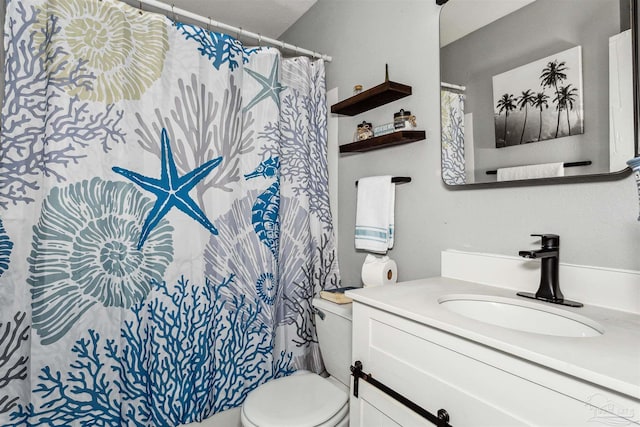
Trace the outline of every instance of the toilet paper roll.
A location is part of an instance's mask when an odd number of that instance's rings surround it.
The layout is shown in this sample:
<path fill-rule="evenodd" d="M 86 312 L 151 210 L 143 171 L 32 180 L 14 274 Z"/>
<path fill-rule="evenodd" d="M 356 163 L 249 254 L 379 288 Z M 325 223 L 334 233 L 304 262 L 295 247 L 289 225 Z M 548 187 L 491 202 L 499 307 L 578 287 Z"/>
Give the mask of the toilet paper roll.
<path fill-rule="evenodd" d="M 394 260 L 391 259 L 387 256 L 377 256 L 368 254 L 362 267 L 361 279 L 365 287 L 369 287 L 378 286 L 397 283 L 397 266 Z"/>

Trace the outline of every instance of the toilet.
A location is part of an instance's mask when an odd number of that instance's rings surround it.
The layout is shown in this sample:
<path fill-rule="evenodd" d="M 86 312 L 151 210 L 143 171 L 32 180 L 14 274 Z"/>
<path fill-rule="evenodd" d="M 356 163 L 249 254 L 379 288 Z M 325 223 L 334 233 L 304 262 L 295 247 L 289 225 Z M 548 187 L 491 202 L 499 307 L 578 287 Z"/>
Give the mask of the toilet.
<path fill-rule="evenodd" d="M 313 302 L 319 346 L 329 377 L 325 378 L 309 371 L 299 371 L 292 375 L 267 382 L 249 393 L 241 409 L 241 422 L 243 427 L 347 427 L 349 420 L 349 393 L 351 356 L 352 304 L 339 304 L 316 298 Z"/>

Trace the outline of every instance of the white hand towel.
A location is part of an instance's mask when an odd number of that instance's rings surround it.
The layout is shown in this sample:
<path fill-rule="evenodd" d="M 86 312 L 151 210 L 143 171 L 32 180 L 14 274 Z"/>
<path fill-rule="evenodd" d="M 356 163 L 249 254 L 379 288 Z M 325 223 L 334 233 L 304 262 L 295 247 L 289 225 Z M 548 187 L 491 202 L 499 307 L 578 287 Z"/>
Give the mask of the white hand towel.
<path fill-rule="evenodd" d="M 355 248 L 377 253 L 386 253 L 390 243 L 390 230 L 394 230 L 390 215 L 393 211 L 392 200 L 392 189 L 396 186 L 391 181 L 392 176 L 377 176 L 359 179 L 358 184 L 355 235 Z"/>
<path fill-rule="evenodd" d="M 394 244 L 395 228 L 395 191 L 396 185 L 393 183 L 391 183 L 390 192 L 390 201 L 389 206 L 390 210 L 389 215 L 389 230 L 388 249 L 392 249 Z"/>
<path fill-rule="evenodd" d="M 497 169 L 497 181 L 507 181 L 527 179 L 532 179 L 552 177 L 559 177 L 564 176 L 564 164 L 561 162 L 557 163 L 552 163 L 531 165 L 515 167 L 502 168 Z"/>

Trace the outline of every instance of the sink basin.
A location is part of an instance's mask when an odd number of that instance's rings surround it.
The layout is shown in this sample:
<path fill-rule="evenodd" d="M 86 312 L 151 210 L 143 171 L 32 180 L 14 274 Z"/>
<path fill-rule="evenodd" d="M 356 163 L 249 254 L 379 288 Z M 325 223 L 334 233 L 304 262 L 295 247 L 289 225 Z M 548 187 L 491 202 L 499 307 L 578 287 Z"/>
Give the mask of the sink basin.
<path fill-rule="evenodd" d="M 510 298 L 480 295 L 447 295 L 438 299 L 439 304 L 453 312 L 472 319 L 506 328 L 527 332 L 548 335 L 568 337 L 594 337 L 604 334 L 604 329 L 600 324 L 586 317 L 561 309 L 536 303 Z"/>

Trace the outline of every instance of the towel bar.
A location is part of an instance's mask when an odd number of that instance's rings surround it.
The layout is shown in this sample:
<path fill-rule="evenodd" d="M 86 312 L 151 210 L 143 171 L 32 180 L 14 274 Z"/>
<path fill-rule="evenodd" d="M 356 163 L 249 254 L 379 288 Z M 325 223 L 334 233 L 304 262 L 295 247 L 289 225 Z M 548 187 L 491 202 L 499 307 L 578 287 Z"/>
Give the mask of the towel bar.
<path fill-rule="evenodd" d="M 363 372 L 363 366 L 362 362 L 358 360 L 349 368 L 354 378 L 353 383 L 353 397 L 359 398 L 359 380 L 363 380 L 415 412 L 419 415 L 438 427 L 453 427 L 449 424 L 450 418 L 448 412 L 444 409 L 439 409 L 435 415 L 391 388 L 373 378 L 372 374 Z"/>
<path fill-rule="evenodd" d="M 412 181 L 412 178 L 410 177 L 392 177 L 391 182 L 397 184 L 408 183 Z M 356 187 L 358 185 L 358 181 L 356 181 L 355 183 Z"/>
<path fill-rule="evenodd" d="M 584 166 L 591 165 L 593 161 L 581 161 L 577 162 L 567 162 L 562 165 L 565 167 L 571 167 Z M 497 170 L 490 170 L 485 172 L 488 175 L 495 175 L 497 174 Z"/>

